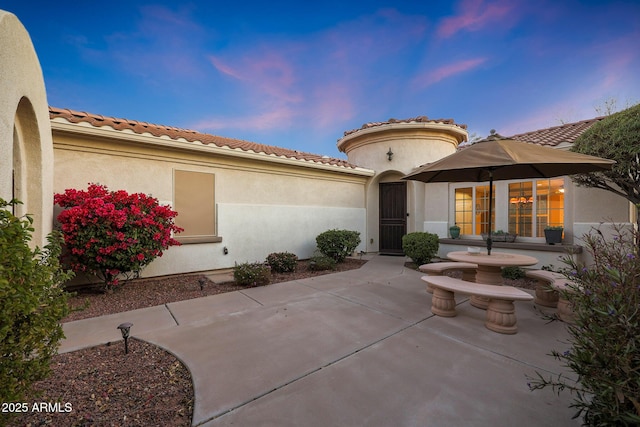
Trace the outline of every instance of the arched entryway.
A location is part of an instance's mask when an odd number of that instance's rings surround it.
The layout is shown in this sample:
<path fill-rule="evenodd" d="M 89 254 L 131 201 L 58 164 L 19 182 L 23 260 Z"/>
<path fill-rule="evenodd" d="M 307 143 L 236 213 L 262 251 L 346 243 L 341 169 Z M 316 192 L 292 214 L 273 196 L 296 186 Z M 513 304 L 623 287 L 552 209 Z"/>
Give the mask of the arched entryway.
<path fill-rule="evenodd" d="M 43 77 L 39 62 L 27 31 L 13 14 L 0 10 L 0 55 L 3 59 L 0 63 L 0 140 L 0 197 L 6 200 L 16 198 L 24 202 L 14 209 L 16 215 L 32 214 L 35 231 L 30 244 L 40 246 L 46 245 L 46 236 L 52 229 L 53 206 L 53 147 L 47 100 Z"/>

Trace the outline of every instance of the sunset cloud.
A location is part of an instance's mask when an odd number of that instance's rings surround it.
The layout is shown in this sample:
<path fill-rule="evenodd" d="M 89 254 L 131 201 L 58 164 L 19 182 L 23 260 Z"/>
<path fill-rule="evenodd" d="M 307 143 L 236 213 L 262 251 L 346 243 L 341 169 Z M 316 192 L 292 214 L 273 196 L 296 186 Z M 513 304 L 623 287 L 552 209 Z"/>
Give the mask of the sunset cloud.
<path fill-rule="evenodd" d="M 436 83 L 459 74 L 475 69 L 486 62 L 488 58 L 475 58 L 452 63 L 429 71 L 415 78 L 414 83 L 418 88 L 423 89 Z"/>
<path fill-rule="evenodd" d="M 473 32 L 481 30 L 490 25 L 511 25 L 511 23 L 506 19 L 514 7 L 513 2 L 506 0 L 489 1 L 483 0 L 462 0 L 457 7 L 459 14 L 452 16 L 443 18 L 437 28 L 436 34 L 441 38 L 448 38 L 461 31 Z"/>

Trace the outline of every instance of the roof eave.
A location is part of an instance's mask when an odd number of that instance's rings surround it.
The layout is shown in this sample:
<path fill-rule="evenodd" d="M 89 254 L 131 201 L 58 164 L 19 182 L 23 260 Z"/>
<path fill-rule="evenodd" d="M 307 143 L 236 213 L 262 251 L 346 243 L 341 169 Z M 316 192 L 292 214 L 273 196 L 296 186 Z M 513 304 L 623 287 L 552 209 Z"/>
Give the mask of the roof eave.
<path fill-rule="evenodd" d="M 53 118 L 51 122 L 52 131 L 76 135 L 81 135 L 90 137 L 133 142 L 167 149 L 192 151 L 231 157 L 247 159 L 278 164 L 309 168 L 360 176 L 373 176 L 376 171 L 358 167 L 349 167 L 340 165 L 318 162 L 311 160 L 292 158 L 259 152 L 247 151 L 237 148 L 231 148 L 227 146 L 218 146 L 214 144 L 206 144 L 201 141 L 189 141 L 183 138 L 175 139 L 165 136 L 155 136 L 148 133 L 140 134 L 132 131 L 116 130 L 109 126 L 97 127 L 85 122 L 74 123 L 62 118 Z"/>

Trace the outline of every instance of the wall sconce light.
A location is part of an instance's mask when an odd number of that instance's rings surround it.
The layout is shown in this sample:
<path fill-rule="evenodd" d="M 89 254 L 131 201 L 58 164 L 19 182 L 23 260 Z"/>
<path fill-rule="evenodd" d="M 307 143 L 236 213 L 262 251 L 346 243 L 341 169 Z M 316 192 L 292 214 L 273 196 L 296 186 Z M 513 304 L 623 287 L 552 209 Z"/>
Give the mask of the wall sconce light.
<path fill-rule="evenodd" d="M 229 253 L 228 248 L 225 246 L 223 249 L 223 254 L 226 255 Z"/>
<path fill-rule="evenodd" d="M 394 153 L 392 151 L 390 147 L 389 150 L 386 154 L 389 161 L 391 161 L 393 157 Z"/>
<path fill-rule="evenodd" d="M 130 333 L 130 329 L 133 325 L 133 323 L 128 322 L 120 324 L 117 328 L 121 331 L 121 332 L 123 339 L 124 337 L 125 349 L 125 354 L 128 354 L 128 340 Z"/>

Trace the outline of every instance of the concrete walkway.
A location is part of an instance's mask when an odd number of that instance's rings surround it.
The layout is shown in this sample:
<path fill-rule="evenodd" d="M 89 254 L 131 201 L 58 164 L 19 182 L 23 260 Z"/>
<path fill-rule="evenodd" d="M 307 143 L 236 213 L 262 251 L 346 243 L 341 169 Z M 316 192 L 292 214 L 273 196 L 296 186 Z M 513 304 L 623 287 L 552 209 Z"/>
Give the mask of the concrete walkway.
<path fill-rule="evenodd" d="M 471 307 L 466 298 L 459 299 L 457 318 L 442 318 L 431 315 L 431 295 L 426 292 L 419 272 L 404 268 L 405 257 L 375 256 L 360 269 L 191 300 L 63 324 L 67 338 L 61 343 L 61 353 L 121 339 L 117 324 L 133 321 L 132 336 L 160 345 L 183 361 L 192 374 L 195 394 L 193 426 L 493 426 L 552 426 L 581 425 L 570 417 L 576 412 L 568 407 L 571 399 L 567 392 L 558 396 L 550 390 L 529 392 L 526 376 L 558 374 L 564 370 L 548 353 L 568 349 L 565 325 L 559 322 L 547 323 L 530 303 L 516 302 L 519 334 L 500 335 L 484 328 L 484 311 Z"/>

